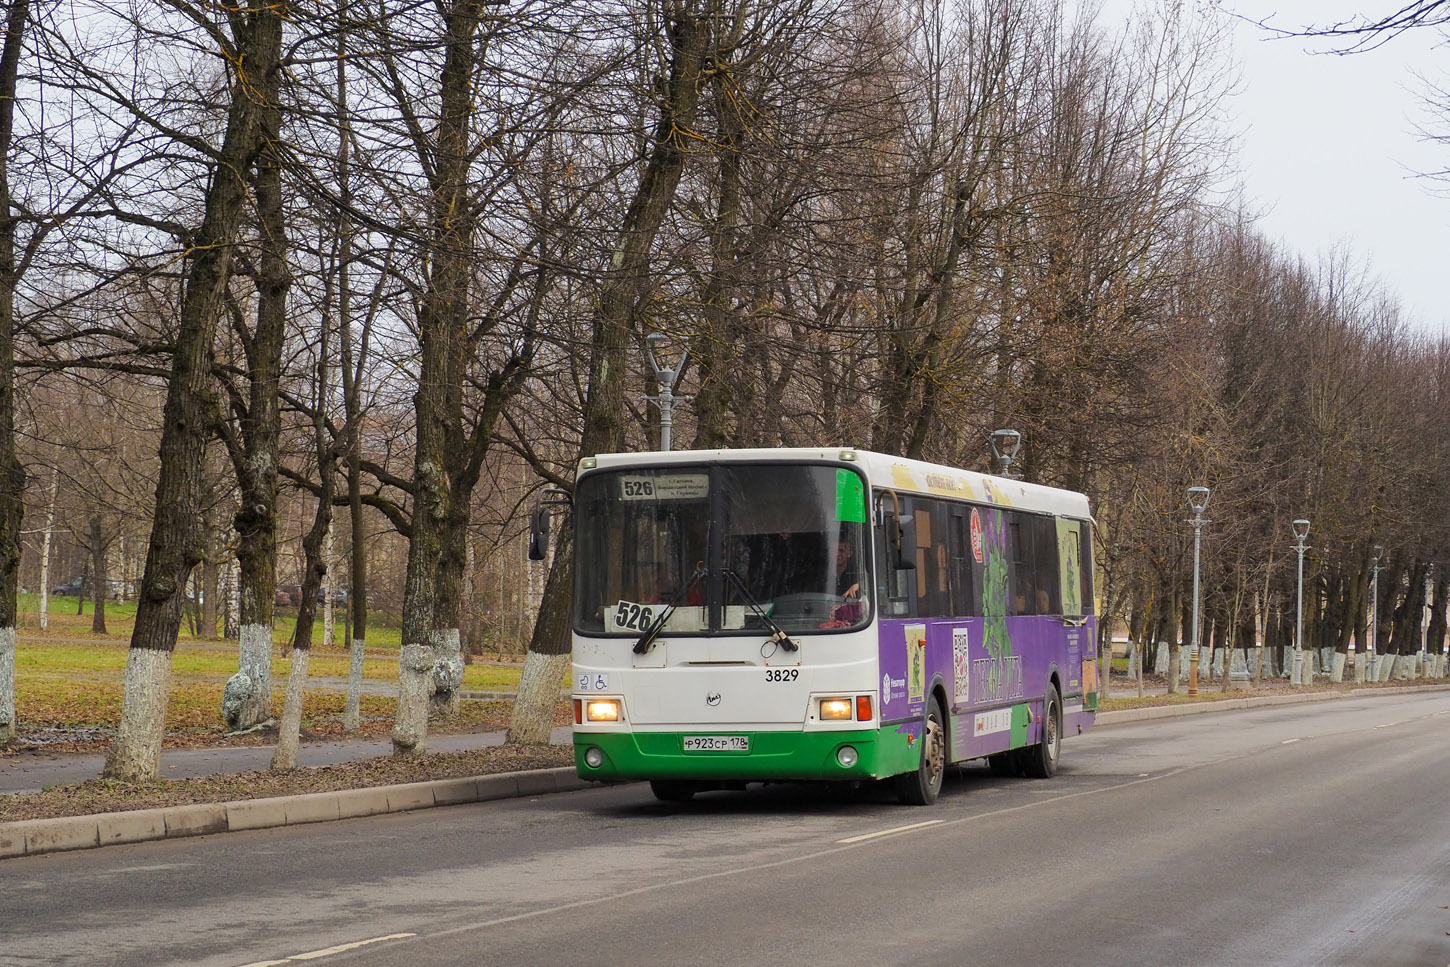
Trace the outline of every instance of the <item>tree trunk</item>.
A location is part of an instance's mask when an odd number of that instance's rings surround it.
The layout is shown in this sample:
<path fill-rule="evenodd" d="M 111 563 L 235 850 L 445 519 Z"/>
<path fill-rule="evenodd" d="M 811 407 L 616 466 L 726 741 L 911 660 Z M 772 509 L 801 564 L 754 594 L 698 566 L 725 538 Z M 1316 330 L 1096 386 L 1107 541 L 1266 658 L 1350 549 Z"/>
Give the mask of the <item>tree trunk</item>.
<path fill-rule="evenodd" d="M 233 80 L 227 127 L 206 195 L 204 217 L 188 251 L 189 267 L 183 272 L 184 289 L 163 416 L 155 510 L 126 671 L 121 724 L 109 750 L 103 776 L 133 781 L 157 776 L 171 673 L 171 657 L 176 645 L 188 576 L 202 557 L 200 526 L 203 467 L 207 438 L 216 418 L 210 364 L 216 325 L 229 272 L 231 252 L 248 205 L 247 174 L 262 146 L 260 117 L 280 56 L 283 7 L 255 1 L 232 20 L 237 61 L 250 67 Z"/>
<path fill-rule="evenodd" d="M 93 611 L 92 632 L 103 635 L 107 633 L 105 619 L 105 605 L 109 584 L 106 557 L 108 546 L 99 516 L 92 515 L 88 527 L 89 548 L 91 555 L 91 571 L 94 576 L 91 583 L 93 602 Z"/>
<path fill-rule="evenodd" d="M 352 198 L 349 173 L 351 132 L 347 85 L 347 47 L 346 18 L 338 11 L 338 81 L 337 92 L 338 130 L 337 178 L 340 202 L 338 209 L 338 298 L 340 355 L 345 414 L 346 464 L 350 529 L 350 587 L 344 624 L 350 659 L 344 711 L 344 731 L 352 735 L 360 729 L 360 702 L 365 652 L 367 617 L 367 563 L 361 477 L 360 371 L 366 351 L 366 326 L 355 363 L 351 310 L 352 225 L 350 217 Z"/>
<path fill-rule="evenodd" d="M 291 278 L 278 144 L 280 137 L 280 72 L 274 72 L 264 80 L 264 105 L 258 120 L 264 150 L 259 154 L 253 182 L 260 228 L 255 331 L 243 343 L 247 361 L 247 406 L 239 416 L 239 435 L 229 441 L 240 494 L 233 525 L 238 537 L 237 554 L 241 577 L 239 666 L 224 699 L 223 716 L 231 730 L 247 730 L 271 718 L 274 602 L 277 564 L 277 504 L 281 426 L 279 390 Z"/>
<path fill-rule="evenodd" d="M 0 53 L 0 745 L 16 735 L 15 666 L 18 577 L 23 539 L 21 529 L 24 505 L 25 473 L 15 451 L 15 420 L 14 303 L 20 273 L 15 251 L 16 227 L 8 179 L 19 63 L 28 22 L 29 0 L 12 0 L 7 16 L 4 46 Z"/>
<path fill-rule="evenodd" d="M 456 647 L 458 590 L 444 557 L 451 552 L 450 521 L 461 511 L 450 468 L 461 442 L 462 378 L 467 359 L 471 278 L 470 260 L 476 219 L 469 194 L 469 158 L 475 102 L 471 85 L 478 56 L 476 36 L 484 5 L 480 0 L 461 0 L 443 9 L 446 49 L 439 84 L 440 103 L 428 240 L 430 269 L 419 315 L 420 375 L 414 402 L 416 425 L 413 488 L 413 510 L 405 584 L 397 714 L 392 737 L 395 755 L 425 753 L 428 717 L 440 657 L 446 674 L 452 645 Z"/>
<path fill-rule="evenodd" d="M 649 252 L 676 192 L 688 155 L 690 134 L 698 110 L 704 60 L 711 43 L 710 16 L 681 14 L 671 21 L 667 33 L 669 55 L 668 78 L 662 86 L 661 115 L 654 132 L 650 157 L 632 199 L 596 311 L 590 363 L 590 377 L 579 456 L 619 449 L 623 440 L 626 355 L 634 311 L 648 286 Z M 545 743 L 552 727 L 553 710 L 569 653 L 567 630 L 572 581 L 572 555 L 566 539 L 561 538 L 562 549 L 556 551 L 530 644 L 509 728 L 509 743 Z"/>

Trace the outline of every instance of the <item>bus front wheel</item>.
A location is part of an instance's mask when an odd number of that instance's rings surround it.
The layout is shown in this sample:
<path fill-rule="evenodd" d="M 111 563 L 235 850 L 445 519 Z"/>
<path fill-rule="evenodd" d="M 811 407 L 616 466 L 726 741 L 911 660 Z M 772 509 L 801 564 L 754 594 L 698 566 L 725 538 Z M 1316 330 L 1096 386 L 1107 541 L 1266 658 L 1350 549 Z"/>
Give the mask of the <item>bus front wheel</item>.
<path fill-rule="evenodd" d="M 1025 760 L 1025 773 L 1032 778 L 1051 778 L 1057 771 L 1062 733 L 1062 707 L 1056 686 L 1049 684 L 1044 698 L 1043 707 L 1042 739 L 1040 743 L 1022 750 Z"/>
<path fill-rule="evenodd" d="M 930 805 L 936 802 L 942 786 L 947 759 L 946 750 L 947 744 L 943 713 L 937 699 L 931 699 L 924 725 L 920 764 L 915 771 L 898 775 L 895 779 L 896 791 L 899 801 L 909 805 Z"/>

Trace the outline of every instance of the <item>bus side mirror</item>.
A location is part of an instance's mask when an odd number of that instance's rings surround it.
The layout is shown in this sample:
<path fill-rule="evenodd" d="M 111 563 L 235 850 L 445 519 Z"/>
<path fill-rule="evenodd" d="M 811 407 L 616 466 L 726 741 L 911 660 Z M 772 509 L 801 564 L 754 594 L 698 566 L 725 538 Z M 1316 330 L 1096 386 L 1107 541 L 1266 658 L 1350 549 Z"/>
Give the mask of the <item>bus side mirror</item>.
<path fill-rule="evenodd" d="M 530 560 L 541 561 L 547 558 L 549 538 L 550 514 L 548 508 L 544 506 L 539 506 L 531 513 L 530 522 L 530 532 L 528 554 Z"/>
<path fill-rule="evenodd" d="M 917 566 L 915 561 L 917 544 L 915 522 L 914 517 L 901 519 L 899 526 L 899 539 L 896 551 L 897 555 L 896 566 L 897 570 L 912 570 Z"/>
<path fill-rule="evenodd" d="M 888 560 L 895 570 L 915 569 L 914 553 L 909 558 L 907 554 L 908 549 L 914 552 L 915 546 L 915 523 L 913 519 L 901 520 L 891 511 L 882 511 L 881 516 L 886 542 Z"/>

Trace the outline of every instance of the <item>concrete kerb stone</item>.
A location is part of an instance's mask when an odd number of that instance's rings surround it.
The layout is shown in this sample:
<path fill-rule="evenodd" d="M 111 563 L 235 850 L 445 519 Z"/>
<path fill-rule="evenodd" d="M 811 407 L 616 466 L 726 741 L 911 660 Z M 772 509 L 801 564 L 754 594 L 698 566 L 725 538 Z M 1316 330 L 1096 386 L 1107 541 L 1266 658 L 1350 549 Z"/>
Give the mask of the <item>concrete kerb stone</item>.
<path fill-rule="evenodd" d="M 456 804 L 487 801 L 583 788 L 594 784 L 577 778 L 572 767 L 560 768 L 261 799 L 158 808 L 115 813 L 0 823 L 0 859 L 118 844 L 327 821 Z"/>

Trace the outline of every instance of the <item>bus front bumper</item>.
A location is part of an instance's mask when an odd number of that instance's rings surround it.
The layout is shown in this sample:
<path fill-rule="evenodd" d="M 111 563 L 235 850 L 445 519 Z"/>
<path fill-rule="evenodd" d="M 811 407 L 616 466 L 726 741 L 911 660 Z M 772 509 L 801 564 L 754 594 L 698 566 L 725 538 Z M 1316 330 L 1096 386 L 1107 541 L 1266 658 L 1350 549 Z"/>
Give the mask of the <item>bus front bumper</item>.
<path fill-rule="evenodd" d="M 731 781 L 804 780 L 857 780 L 881 778 L 917 768 L 921 754 L 910 730 L 887 728 L 881 730 L 732 732 L 728 738 L 747 737 L 749 751 L 685 751 L 685 738 L 701 736 L 702 732 L 576 732 L 574 736 L 576 767 L 580 778 L 602 780 L 674 779 Z"/>

